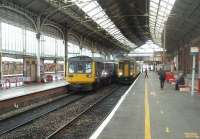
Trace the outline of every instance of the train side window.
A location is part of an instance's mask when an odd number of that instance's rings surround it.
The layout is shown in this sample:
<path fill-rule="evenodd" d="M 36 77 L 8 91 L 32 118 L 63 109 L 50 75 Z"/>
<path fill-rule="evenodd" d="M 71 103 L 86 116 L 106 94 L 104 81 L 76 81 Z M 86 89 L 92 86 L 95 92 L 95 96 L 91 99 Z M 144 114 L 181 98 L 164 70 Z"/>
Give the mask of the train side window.
<path fill-rule="evenodd" d="M 132 69 L 134 69 L 134 64 L 132 62 L 130 65 L 131 70 Z"/>
<path fill-rule="evenodd" d="M 78 73 L 82 73 L 83 71 L 83 65 L 80 63 L 78 63 L 78 64 L 77 68 L 78 67 L 77 71 Z"/>

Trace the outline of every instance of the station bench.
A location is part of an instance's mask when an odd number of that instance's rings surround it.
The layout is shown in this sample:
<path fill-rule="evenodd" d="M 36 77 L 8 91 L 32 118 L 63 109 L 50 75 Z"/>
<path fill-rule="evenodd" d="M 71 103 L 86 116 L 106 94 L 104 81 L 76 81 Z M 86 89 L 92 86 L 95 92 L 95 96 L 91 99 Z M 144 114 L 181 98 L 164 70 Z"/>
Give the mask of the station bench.
<path fill-rule="evenodd" d="M 171 85 L 176 85 L 176 80 L 175 76 L 171 73 L 169 72 L 165 75 L 167 76 L 166 79 Z M 186 84 L 182 85 L 178 85 L 179 91 L 182 92 L 190 92 L 191 88 L 191 86 L 189 85 Z"/>
<path fill-rule="evenodd" d="M 177 84 L 176 83 L 176 79 L 175 78 L 173 79 L 169 79 L 169 83 L 173 85 Z"/>
<path fill-rule="evenodd" d="M 181 92 L 190 92 L 191 88 L 191 86 L 184 84 L 186 85 L 178 85 L 180 93 Z"/>

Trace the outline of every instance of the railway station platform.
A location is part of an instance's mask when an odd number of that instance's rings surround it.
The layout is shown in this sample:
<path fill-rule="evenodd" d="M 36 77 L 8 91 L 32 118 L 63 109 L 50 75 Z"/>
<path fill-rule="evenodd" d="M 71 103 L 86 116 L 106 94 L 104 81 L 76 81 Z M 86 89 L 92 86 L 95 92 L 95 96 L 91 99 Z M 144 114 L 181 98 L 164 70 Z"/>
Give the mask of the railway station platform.
<path fill-rule="evenodd" d="M 7 89 L 4 89 L 0 90 L 0 101 L 6 100 L 14 98 L 23 96 L 33 94 L 39 92 L 45 91 L 68 85 L 68 83 L 66 83 L 66 82 L 62 80 L 63 81 L 56 81 L 48 83 L 43 83 L 37 84 L 39 83 L 25 85 L 23 86 Z"/>
<path fill-rule="evenodd" d="M 159 77 L 158 77 L 157 73 L 151 72 L 149 74 L 149 78 L 145 79 L 142 73 L 135 82 L 124 95 L 119 101 L 112 111 L 108 116 L 92 135 L 90 139 L 129 139 L 180 139 L 196 139 L 200 138 L 200 96 L 197 95 L 191 96 L 190 92 L 182 92 L 174 90 L 174 85 L 165 82 L 165 86 L 163 90 L 160 89 Z"/>

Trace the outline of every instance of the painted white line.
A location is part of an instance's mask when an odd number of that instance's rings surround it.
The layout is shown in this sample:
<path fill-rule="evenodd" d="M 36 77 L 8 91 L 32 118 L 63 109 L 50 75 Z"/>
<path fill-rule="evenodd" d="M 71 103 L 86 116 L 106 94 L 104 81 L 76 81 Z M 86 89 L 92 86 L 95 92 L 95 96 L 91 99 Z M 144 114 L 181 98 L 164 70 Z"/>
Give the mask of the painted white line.
<path fill-rule="evenodd" d="M 94 133 L 93 131 L 93 133 L 90 137 L 89 139 L 96 139 L 100 134 L 106 126 L 110 121 L 114 115 L 116 111 L 117 111 L 119 107 L 126 97 L 132 88 L 133 87 L 140 76 L 142 74 L 140 74 L 134 82 L 125 93 L 120 99 L 117 103 L 113 110 L 111 112 L 108 116 L 103 122 L 97 129 Z"/>

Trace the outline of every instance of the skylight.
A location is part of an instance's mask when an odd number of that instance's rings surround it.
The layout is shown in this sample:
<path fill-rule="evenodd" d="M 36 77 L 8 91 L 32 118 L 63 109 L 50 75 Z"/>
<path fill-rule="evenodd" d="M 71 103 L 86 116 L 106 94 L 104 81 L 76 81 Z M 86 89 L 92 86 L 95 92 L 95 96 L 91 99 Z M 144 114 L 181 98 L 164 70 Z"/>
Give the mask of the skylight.
<path fill-rule="evenodd" d="M 161 45 L 161 35 L 163 31 L 164 27 L 165 21 L 167 21 L 168 17 L 174 15 L 170 15 L 171 10 L 176 0 L 150 0 L 150 8 L 149 15 L 150 13 L 149 20 L 150 32 L 154 41 L 159 45 Z"/>
<path fill-rule="evenodd" d="M 110 19 L 107 14 L 106 14 L 102 8 L 98 3 L 96 0 L 71 0 L 71 2 L 73 2 L 81 9 L 94 21 L 103 29 L 106 31 L 117 40 L 123 44 L 127 46 L 132 48 L 136 47 L 136 45 L 128 40 L 120 31 Z M 69 2 L 69 0 L 64 0 L 67 2 Z"/>
<path fill-rule="evenodd" d="M 143 45 L 138 48 L 137 48 L 129 53 L 129 56 L 153 56 L 155 52 L 162 52 L 163 50 L 164 49 L 159 46 L 155 44 L 150 40 L 148 41 Z"/>

